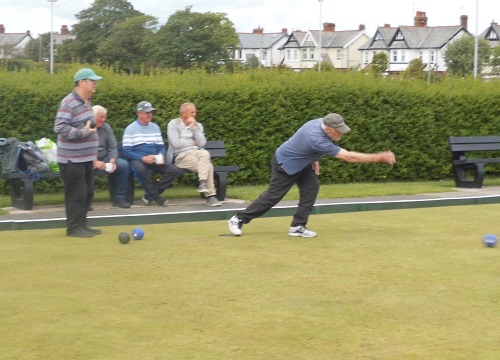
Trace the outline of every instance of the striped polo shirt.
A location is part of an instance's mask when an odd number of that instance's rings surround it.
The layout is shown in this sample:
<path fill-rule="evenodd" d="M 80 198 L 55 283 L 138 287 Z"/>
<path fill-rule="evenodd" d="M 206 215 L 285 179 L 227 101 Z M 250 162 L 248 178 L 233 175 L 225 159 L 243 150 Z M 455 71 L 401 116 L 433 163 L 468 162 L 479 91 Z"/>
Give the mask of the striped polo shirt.
<path fill-rule="evenodd" d="M 55 119 L 54 127 L 54 131 L 58 136 L 57 141 L 58 155 L 57 159 L 58 163 L 66 163 L 70 162 L 77 163 L 92 161 L 96 160 L 98 148 L 99 140 L 97 132 L 90 133 L 85 127 L 88 120 L 94 120 L 94 116 L 90 102 L 86 105 L 83 99 L 74 90 L 62 100 Z"/>

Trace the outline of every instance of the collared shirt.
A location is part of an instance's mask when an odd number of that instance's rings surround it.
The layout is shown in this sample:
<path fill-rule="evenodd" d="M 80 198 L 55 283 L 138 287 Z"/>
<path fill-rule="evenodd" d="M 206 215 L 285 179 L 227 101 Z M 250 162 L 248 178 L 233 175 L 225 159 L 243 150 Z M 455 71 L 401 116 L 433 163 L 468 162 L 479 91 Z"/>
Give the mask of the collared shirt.
<path fill-rule="evenodd" d="M 319 119 L 311 120 L 306 123 L 288 140 L 279 147 L 276 152 L 277 161 L 285 172 L 290 175 L 296 174 L 325 155 L 332 156 L 336 156 L 340 150 L 340 147 L 336 146 L 328 136 L 322 127 L 323 119 Z"/>
<path fill-rule="evenodd" d="M 87 121 L 94 120 L 94 116 L 90 102 L 87 105 L 74 89 L 73 91 L 62 100 L 55 119 L 54 128 L 54 132 L 58 135 L 57 142 L 58 154 L 57 159 L 58 163 L 66 163 L 71 162 L 78 163 L 92 161 L 96 160 L 97 156 L 98 138 L 97 132 L 90 133 L 86 126 Z"/>

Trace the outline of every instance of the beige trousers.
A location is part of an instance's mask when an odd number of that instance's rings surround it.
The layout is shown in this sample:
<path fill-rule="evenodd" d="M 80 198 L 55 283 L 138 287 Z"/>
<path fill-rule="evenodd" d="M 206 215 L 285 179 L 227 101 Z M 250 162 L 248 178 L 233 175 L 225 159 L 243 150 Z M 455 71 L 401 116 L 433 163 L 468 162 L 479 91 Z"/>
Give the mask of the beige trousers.
<path fill-rule="evenodd" d="M 216 195 L 216 192 L 214 182 L 214 172 L 213 165 L 211 161 L 210 153 L 204 149 L 197 150 L 191 150 L 183 152 L 175 157 L 175 165 L 180 168 L 189 170 L 198 174 L 198 180 L 205 180 L 209 193 L 205 196 L 207 197 Z"/>

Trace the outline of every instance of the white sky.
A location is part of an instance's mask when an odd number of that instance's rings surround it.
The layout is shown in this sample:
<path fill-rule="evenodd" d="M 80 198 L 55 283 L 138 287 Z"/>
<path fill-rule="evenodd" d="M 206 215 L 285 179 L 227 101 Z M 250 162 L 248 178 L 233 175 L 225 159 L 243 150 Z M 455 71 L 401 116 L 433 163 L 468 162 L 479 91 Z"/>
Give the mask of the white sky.
<path fill-rule="evenodd" d="M 369 36 L 373 35 L 377 27 L 387 23 L 392 26 L 405 25 L 413 25 L 416 11 L 425 11 L 428 18 L 428 26 L 460 25 L 460 15 L 468 15 L 468 29 L 471 33 L 476 34 L 476 4 L 479 4 L 478 20 L 478 33 L 484 30 L 494 21 L 500 24 L 500 0 L 358 0 L 354 1 L 320 0 L 129 0 L 135 9 L 143 13 L 157 17 L 161 25 L 167 22 L 169 16 L 175 12 L 191 5 L 194 12 L 215 12 L 226 13 L 238 32 L 251 32 L 254 28 L 263 27 L 265 32 L 280 32 L 282 28 L 287 28 L 289 33 L 293 30 L 320 29 L 320 22 L 331 22 L 336 24 L 336 30 L 356 30 L 361 23 L 365 25 Z M 51 3 L 46 0 L 0 0 L 0 24 L 4 25 L 7 33 L 31 31 L 32 36 L 36 38 L 40 34 L 50 32 L 51 26 Z M 77 22 L 75 15 L 93 4 L 93 0 L 58 0 L 52 4 L 53 8 L 54 31 L 59 32 L 62 24 L 71 28 Z"/>

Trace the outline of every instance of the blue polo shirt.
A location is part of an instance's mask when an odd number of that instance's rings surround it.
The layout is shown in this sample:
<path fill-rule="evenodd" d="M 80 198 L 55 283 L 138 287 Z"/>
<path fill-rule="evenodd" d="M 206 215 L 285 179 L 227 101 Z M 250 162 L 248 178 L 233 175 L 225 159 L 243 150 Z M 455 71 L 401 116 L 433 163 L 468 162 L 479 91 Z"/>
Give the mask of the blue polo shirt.
<path fill-rule="evenodd" d="M 316 161 L 324 155 L 333 156 L 337 155 L 341 148 L 335 145 L 322 128 L 323 118 L 311 120 L 306 123 L 288 140 L 279 147 L 276 152 L 277 161 L 288 175 L 293 175 L 298 173 L 311 164 Z"/>

